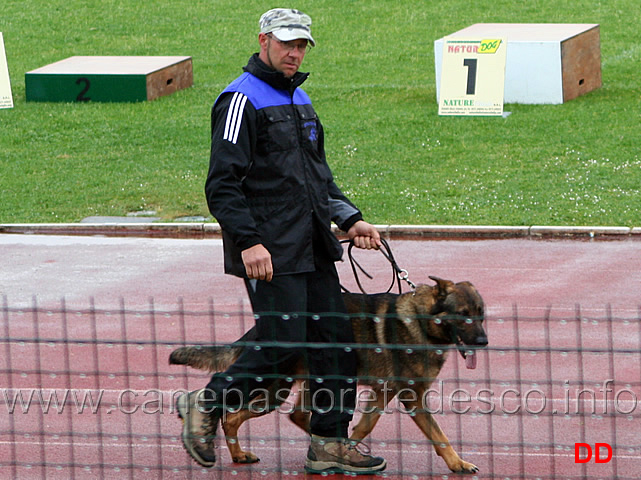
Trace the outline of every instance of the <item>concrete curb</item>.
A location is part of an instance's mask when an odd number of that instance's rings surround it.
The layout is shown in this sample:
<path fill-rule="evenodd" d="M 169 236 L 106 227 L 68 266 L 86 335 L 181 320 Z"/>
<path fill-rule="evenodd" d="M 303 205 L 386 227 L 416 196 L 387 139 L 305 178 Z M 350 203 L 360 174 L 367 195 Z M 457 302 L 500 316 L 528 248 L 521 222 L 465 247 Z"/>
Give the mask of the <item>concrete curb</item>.
<path fill-rule="evenodd" d="M 641 227 L 593 226 L 501 226 L 481 225 L 477 226 L 455 225 L 376 225 L 380 232 L 387 238 L 446 239 L 496 239 L 519 238 L 544 239 L 563 238 L 576 239 L 641 240 Z M 60 223 L 38 224 L 0 224 L 0 234 L 76 235 L 85 236 L 133 237 L 182 238 L 218 238 L 221 234 L 221 229 L 218 223 L 159 223 L 153 222 L 115 223 Z"/>

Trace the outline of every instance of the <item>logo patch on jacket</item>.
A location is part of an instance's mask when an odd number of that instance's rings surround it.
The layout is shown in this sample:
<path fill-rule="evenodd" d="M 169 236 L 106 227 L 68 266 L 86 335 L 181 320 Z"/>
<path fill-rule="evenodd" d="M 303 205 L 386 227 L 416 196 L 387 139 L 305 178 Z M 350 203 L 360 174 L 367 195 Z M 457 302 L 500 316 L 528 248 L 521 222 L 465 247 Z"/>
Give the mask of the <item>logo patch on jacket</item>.
<path fill-rule="evenodd" d="M 310 131 L 308 139 L 312 142 L 318 141 L 317 140 L 317 133 L 316 122 L 314 121 L 310 121 L 303 124 L 303 126 L 307 129 L 309 127 Z"/>

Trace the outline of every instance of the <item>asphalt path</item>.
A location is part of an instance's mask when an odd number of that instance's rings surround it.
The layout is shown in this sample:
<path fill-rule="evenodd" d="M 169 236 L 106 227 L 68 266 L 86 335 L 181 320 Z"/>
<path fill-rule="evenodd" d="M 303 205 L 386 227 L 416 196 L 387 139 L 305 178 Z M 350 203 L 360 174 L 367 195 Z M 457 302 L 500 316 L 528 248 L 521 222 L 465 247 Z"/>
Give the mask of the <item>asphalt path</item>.
<path fill-rule="evenodd" d="M 158 307 L 175 305 L 179 297 L 189 309 L 207 306 L 212 301 L 222 309 L 236 308 L 248 300 L 241 280 L 223 274 L 221 239 L 122 238 L 90 236 L 0 235 L 1 266 L 0 295 L 6 296 L 11 306 L 30 306 L 36 300 L 40 305 L 55 304 L 64 298 L 68 305 L 85 306 L 91 297 L 99 305 L 111 307 L 123 299 L 131 306 L 148 305 L 151 298 Z M 578 305 L 584 313 L 602 313 L 609 308 L 615 316 L 638 318 L 641 278 L 641 241 L 628 238 L 620 240 L 535 240 L 530 238 L 473 240 L 462 239 L 434 240 L 391 239 L 389 243 L 398 264 L 408 271 L 409 279 L 415 283 L 433 283 L 428 276 L 435 276 L 456 281 L 469 280 L 480 290 L 490 315 L 505 315 L 517 309 L 526 316 L 552 310 L 552 314 L 573 315 Z M 356 259 L 374 279 L 370 281 L 362 274 L 363 287 L 370 293 L 385 291 L 391 281 L 390 265 L 379 252 L 354 250 Z M 357 291 L 349 261 L 338 262 L 341 280 L 346 288 Z"/>

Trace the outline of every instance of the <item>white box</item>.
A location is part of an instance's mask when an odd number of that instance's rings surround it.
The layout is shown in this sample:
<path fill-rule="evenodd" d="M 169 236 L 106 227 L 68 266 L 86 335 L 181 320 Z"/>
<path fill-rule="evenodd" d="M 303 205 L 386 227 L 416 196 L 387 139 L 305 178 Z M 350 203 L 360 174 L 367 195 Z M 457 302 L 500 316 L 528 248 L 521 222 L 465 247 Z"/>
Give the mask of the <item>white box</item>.
<path fill-rule="evenodd" d="M 601 87 L 600 33 L 598 24 L 488 24 L 479 23 L 449 35 L 454 38 L 471 39 L 507 38 L 507 49 L 504 98 L 504 103 L 541 104 L 560 104 Z M 437 97 L 438 102 L 440 88 L 441 68 L 444 42 L 442 37 L 434 42 Z"/>

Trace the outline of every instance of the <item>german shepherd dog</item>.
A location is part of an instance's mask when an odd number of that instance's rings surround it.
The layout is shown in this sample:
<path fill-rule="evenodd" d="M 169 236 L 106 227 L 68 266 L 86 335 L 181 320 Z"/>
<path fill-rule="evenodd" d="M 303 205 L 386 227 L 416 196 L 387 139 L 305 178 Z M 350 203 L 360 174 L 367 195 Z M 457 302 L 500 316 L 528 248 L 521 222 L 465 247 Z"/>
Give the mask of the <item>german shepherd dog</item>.
<path fill-rule="evenodd" d="M 431 442 L 437 454 L 442 457 L 451 471 L 459 473 L 477 473 L 478 467 L 461 459 L 451 446 L 448 439 L 424 404 L 430 386 L 439 373 L 445 361 L 449 347 L 456 345 L 468 368 L 476 368 L 475 349 L 484 347 L 489 343 L 484 329 L 484 302 L 475 287 L 469 282 L 458 283 L 429 276 L 437 285 L 420 285 L 412 292 L 401 294 L 343 294 L 352 323 L 356 343 L 364 345 L 357 349 L 359 383 L 370 387 L 374 391 L 367 395 L 366 407 L 350 438 L 355 441 L 361 441 L 372 431 L 386 406 L 400 391 L 405 392 L 398 399 L 408 411 L 413 412 L 412 419 Z M 214 372 L 224 371 L 238 357 L 245 343 L 256 339 L 253 327 L 242 338 L 230 345 L 207 347 L 199 346 L 178 348 L 171 353 L 169 363 Z M 292 385 L 284 380 L 286 376 L 297 379 L 299 393 L 295 400 L 295 407 L 290 410 L 290 419 L 305 431 L 309 432 L 309 409 L 304 407 L 306 401 L 299 392 L 307 390 L 301 383 L 307 374 L 302 359 L 294 372 L 283 372 L 283 378 L 274 380 L 267 390 L 269 398 L 262 398 L 267 402 L 283 403 L 282 389 L 288 392 Z M 254 454 L 242 450 L 238 442 L 237 431 L 244 421 L 269 413 L 247 408 L 228 413 L 222 418 L 222 426 L 233 461 L 239 463 L 253 463 L 259 460 Z"/>

